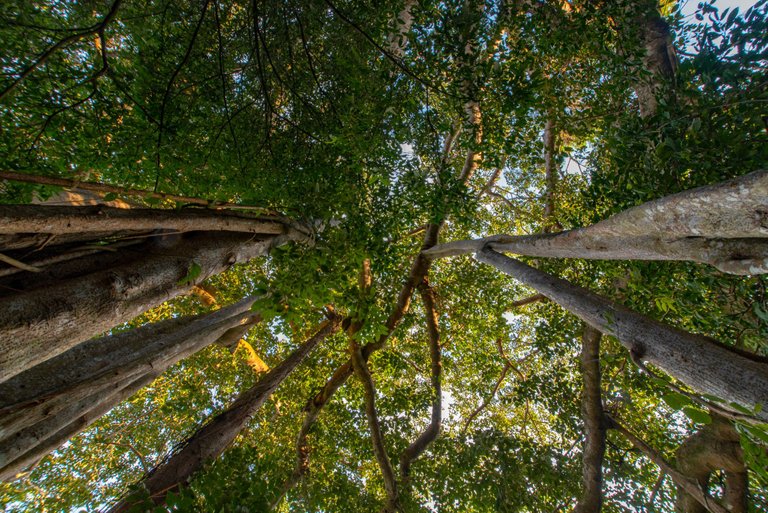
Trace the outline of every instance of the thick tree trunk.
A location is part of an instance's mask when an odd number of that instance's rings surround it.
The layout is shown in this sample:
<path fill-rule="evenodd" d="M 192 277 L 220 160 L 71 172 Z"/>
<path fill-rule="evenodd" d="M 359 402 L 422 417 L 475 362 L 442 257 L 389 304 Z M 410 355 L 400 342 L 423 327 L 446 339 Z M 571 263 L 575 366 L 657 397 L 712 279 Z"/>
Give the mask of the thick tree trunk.
<path fill-rule="evenodd" d="M 154 209 L 126 209 L 110 207 L 102 205 L 90 206 L 11 205 L 0 205 L 0 234 L 11 235 L 28 233 L 57 235 L 68 234 L 85 234 L 102 232 L 167 230 L 177 232 L 202 231 L 226 231 L 265 235 L 278 235 L 286 232 L 286 227 L 283 222 L 269 217 L 203 209 L 166 210 Z"/>
<path fill-rule="evenodd" d="M 9 430 L 17 430 L 56 413 L 60 406 L 109 387 L 118 382 L 158 369 L 164 369 L 215 341 L 219 341 L 242 324 L 250 326 L 259 317 L 248 310 L 255 299 L 249 298 L 205 315 L 181 317 L 150 324 L 128 331 L 87 341 L 0 384 L 0 438 L 6 437 Z"/>
<path fill-rule="evenodd" d="M 341 320 L 334 316 L 332 320 L 325 322 L 315 334 L 280 364 L 271 370 L 250 389 L 242 393 L 229 408 L 215 417 L 187 440 L 179 451 L 171 456 L 167 461 L 154 469 L 141 483 L 148 492 L 151 499 L 155 504 L 162 504 L 168 492 L 176 491 L 207 463 L 219 456 L 234 439 L 248 421 L 281 383 L 306 357 L 317 344 L 338 330 Z M 128 512 L 140 499 L 130 496 L 112 507 L 108 513 Z"/>
<path fill-rule="evenodd" d="M 602 334 L 590 326 L 586 324 L 582 337 L 581 363 L 584 385 L 581 404 L 582 416 L 584 421 L 585 441 L 583 451 L 583 472 L 582 477 L 584 489 L 573 513 L 600 513 L 602 504 L 602 467 L 605 450 L 606 429 L 601 397 L 599 347 Z"/>
<path fill-rule="evenodd" d="M 262 240 L 246 234 L 213 234 L 203 232 L 173 240 L 167 245 L 159 244 L 134 260 L 80 277 L 61 281 L 46 288 L 38 288 L 0 299 L 0 383 L 46 360 L 56 356 L 81 342 L 101 333 L 181 293 L 210 276 L 221 272 L 233 264 L 266 254 L 275 239 Z M 194 263 L 201 268 L 198 277 L 184 281 Z"/>
<path fill-rule="evenodd" d="M 615 419 L 606 414 L 606 422 L 608 429 L 617 430 L 637 449 L 652 461 L 659 466 L 662 471 L 672 479 L 675 484 L 695 499 L 710 513 L 730 513 L 721 504 L 710 497 L 700 488 L 698 483 L 684 475 L 668 462 L 666 461 L 664 457 L 636 435 L 628 430 Z"/>
<path fill-rule="evenodd" d="M 688 333 L 663 324 L 628 309 L 586 289 L 538 270 L 487 248 L 477 253 L 477 260 L 491 265 L 533 288 L 598 330 L 616 337 L 630 352 L 634 359 L 651 363 L 697 391 L 739 403 L 751 409 L 759 404 L 764 405 L 768 396 L 768 364 L 750 359 L 721 345 L 713 339 Z M 768 421 L 768 412 L 764 408 L 757 416 Z"/>
<path fill-rule="evenodd" d="M 647 76 L 640 78 L 635 87 L 641 117 L 649 117 L 655 115 L 658 109 L 659 103 L 658 97 L 672 88 L 677 66 L 677 59 L 669 24 L 660 16 L 657 9 L 658 1 L 645 2 L 644 11 L 636 20 L 640 30 L 641 43 L 644 48 L 643 63 Z"/>
<path fill-rule="evenodd" d="M 553 234 L 522 236 L 500 235 L 482 239 L 453 242 L 439 245 L 425 252 L 426 257 L 434 259 L 478 251 L 487 245 L 493 250 L 538 257 L 635 260 L 685 260 L 710 264 L 725 272 L 736 274 L 758 274 L 768 272 L 768 171 L 758 171 L 747 175 L 715 185 L 703 187 L 665 197 L 630 209 L 589 227 Z"/>
<path fill-rule="evenodd" d="M 724 470 L 726 479 L 723 501 L 725 507 L 732 513 L 746 513 L 748 508 L 747 499 L 748 495 L 747 472 L 744 462 L 738 434 L 728 420 L 718 415 L 713 415 L 713 422 L 705 426 L 685 440 L 676 453 L 677 468 L 685 475 L 699 484 L 701 490 L 707 493 L 711 473 L 717 470 Z M 675 509 L 680 513 L 706 513 L 706 508 L 694 497 L 687 493 L 685 489 L 678 485 Z"/>
<path fill-rule="evenodd" d="M 170 320 L 140 328 L 121 334 L 90 341 L 19 375 L 0 385 L 1 414 L 0 427 L 0 478 L 9 479 L 24 468 L 24 464 L 43 456 L 71 437 L 180 360 L 221 339 L 237 326 L 250 323 L 254 315 L 249 309 L 254 300 L 250 298 L 207 315 Z"/>

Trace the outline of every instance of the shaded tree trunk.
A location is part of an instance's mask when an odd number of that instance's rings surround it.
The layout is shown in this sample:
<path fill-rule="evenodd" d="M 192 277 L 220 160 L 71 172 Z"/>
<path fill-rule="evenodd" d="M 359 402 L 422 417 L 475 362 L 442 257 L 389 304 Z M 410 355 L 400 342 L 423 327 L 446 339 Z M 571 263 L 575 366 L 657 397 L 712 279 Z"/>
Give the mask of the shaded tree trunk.
<path fill-rule="evenodd" d="M 650 362 L 697 391 L 739 403 L 751 409 L 760 404 L 764 404 L 768 394 L 768 364 L 747 357 L 730 349 L 707 337 L 691 334 L 663 324 L 637 313 L 579 286 L 541 271 L 489 249 L 485 249 L 477 253 L 477 260 L 491 265 L 538 291 L 590 325 L 604 333 L 615 336 L 630 352 L 634 360 Z M 768 412 L 762 410 L 757 416 L 768 421 Z"/>
<path fill-rule="evenodd" d="M 248 310 L 255 299 L 250 298 L 207 315 L 173 319 L 135 329 L 128 332 L 89 341 L 16 376 L 0 385 L 0 479 L 10 479 L 27 464 L 40 458 L 76 434 L 180 360 L 219 340 L 241 325 L 251 323 L 254 314 Z"/>
<path fill-rule="evenodd" d="M 583 451 L 582 477 L 584 490 L 575 508 L 573 513 L 600 513 L 602 504 L 602 484 L 603 480 L 602 467 L 605 448 L 606 430 L 601 395 L 600 357 L 599 352 L 601 333 L 590 326 L 586 324 L 582 336 L 581 362 L 584 384 L 582 395 L 581 407 L 585 433 L 585 441 Z"/>
<path fill-rule="evenodd" d="M 640 114 L 644 118 L 655 115 L 659 105 L 659 96 L 664 94 L 665 90 L 671 90 L 677 67 L 677 59 L 669 24 L 658 14 L 658 1 L 642 2 L 641 8 L 644 12 L 635 20 L 640 31 L 640 41 L 644 48 L 643 65 L 646 73 L 645 77 L 640 78 L 635 86 Z M 671 96 L 667 94 L 667 99 Z"/>
<path fill-rule="evenodd" d="M 109 268 L 94 270 L 94 272 L 9 296 L 0 298 L 0 383 L 46 360 L 56 356 L 76 345 L 117 325 L 132 319 L 141 313 L 181 293 L 210 276 L 222 272 L 233 264 L 246 261 L 266 253 L 278 239 L 271 238 L 263 239 L 246 234 L 201 232 L 193 235 L 180 237 L 154 245 L 132 259 Z M 194 264 L 201 269 L 197 276 L 185 280 Z"/>
<path fill-rule="evenodd" d="M 672 465 L 658 452 L 645 442 L 618 422 L 616 419 L 606 415 L 606 423 L 608 428 L 619 432 L 638 450 L 657 465 L 666 474 L 670 477 L 677 486 L 683 489 L 710 513 L 728 513 L 728 511 L 718 502 L 707 496 L 695 481 L 689 478 L 680 472 Z"/>
<path fill-rule="evenodd" d="M 163 504 L 168 492 L 177 491 L 197 472 L 207 463 L 219 456 L 233 440 L 259 408 L 282 382 L 306 357 L 317 344 L 338 330 L 341 320 L 334 315 L 332 319 L 323 323 L 316 333 L 280 364 L 272 369 L 251 388 L 240 395 L 226 410 L 219 414 L 190 437 L 177 452 L 147 475 L 141 483 L 154 504 Z M 136 496 L 130 496 L 111 507 L 109 513 L 127 512 L 143 499 Z"/>
<path fill-rule="evenodd" d="M 424 252 L 431 259 L 476 252 L 487 245 L 493 250 L 537 257 L 634 260 L 684 260 L 711 264 L 724 272 L 736 274 L 758 274 L 768 272 L 768 171 L 761 170 L 717 185 L 703 187 L 668 196 L 627 210 L 589 227 L 553 234 L 522 236 L 499 235 L 482 239 L 451 242 L 440 245 Z"/>
<path fill-rule="evenodd" d="M 677 468 L 685 475 L 696 482 L 706 494 L 709 487 L 710 475 L 717 470 L 725 471 L 724 507 L 732 513 L 746 513 L 748 508 L 748 478 L 738 434 L 728 420 L 718 415 L 712 414 L 713 422 L 705 426 L 685 440 L 676 453 Z M 706 508 L 682 487 L 678 486 L 675 508 L 679 513 L 706 513 Z"/>
<path fill-rule="evenodd" d="M 285 233 L 286 229 L 285 223 L 273 217 L 256 216 L 239 213 L 201 209 L 168 210 L 154 209 L 127 209 L 103 206 L 0 205 L 0 234 L 9 235 L 34 233 L 47 235 L 78 234 L 86 237 L 91 233 L 107 233 L 123 231 L 141 231 L 168 230 L 176 232 L 203 231 L 226 231 L 266 235 L 277 235 Z"/>

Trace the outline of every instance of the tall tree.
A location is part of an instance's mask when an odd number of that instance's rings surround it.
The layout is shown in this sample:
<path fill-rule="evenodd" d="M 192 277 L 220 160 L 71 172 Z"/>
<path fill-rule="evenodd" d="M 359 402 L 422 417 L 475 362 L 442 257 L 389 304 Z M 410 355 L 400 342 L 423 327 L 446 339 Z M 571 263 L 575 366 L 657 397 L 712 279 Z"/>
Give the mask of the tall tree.
<path fill-rule="evenodd" d="M 0 15 L 0 318 L 0 455 L 6 459 L 0 501 L 7 510 L 95 509 L 125 498 L 116 508 L 130 508 L 146 485 L 156 508 L 171 511 L 447 511 L 672 510 L 678 502 L 715 511 L 766 508 L 765 404 L 768 307 L 766 303 L 767 132 L 760 105 L 765 104 L 765 0 L 745 12 L 703 3 L 692 18 L 679 2 L 632 1 L 326 0 L 321 2 L 216 0 L 9 1 Z M 333 310 L 346 333 L 284 358 L 317 333 L 318 312 Z M 716 438 L 744 463 L 742 468 L 688 455 Z M 58 205 L 66 194 L 86 190 L 93 205 Z"/>

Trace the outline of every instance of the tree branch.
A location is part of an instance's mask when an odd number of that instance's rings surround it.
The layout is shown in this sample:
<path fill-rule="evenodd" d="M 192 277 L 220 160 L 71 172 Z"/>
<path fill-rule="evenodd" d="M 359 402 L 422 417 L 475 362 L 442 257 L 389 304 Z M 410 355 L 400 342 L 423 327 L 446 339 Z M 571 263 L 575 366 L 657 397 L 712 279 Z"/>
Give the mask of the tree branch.
<path fill-rule="evenodd" d="M 365 358 L 359 345 L 351 338 L 350 346 L 352 363 L 356 374 L 363 385 L 365 402 L 365 408 L 375 456 L 380 467 L 387 496 L 387 501 L 384 511 L 388 513 L 392 513 L 399 510 L 399 500 L 398 489 L 394 471 L 391 461 L 385 447 L 382 432 L 375 405 L 375 387 Z"/>
<path fill-rule="evenodd" d="M 671 478 L 676 485 L 694 498 L 711 513 L 730 513 L 726 509 L 703 491 L 697 483 L 681 473 L 668 462 L 656 451 L 641 439 L 636 436 L 628 430 L 615 419 L 606 413 L 605 417 L 608 429 L 612 429 L 621 433 L 630 443 L 658 466 L 664 472 Z"/>
<path fill-rule="evenodd" d="M 400 457 L 400 473 L 401 479 L 405 487 L 409 486 L 410 469 L 411 465 L 439 435 L 441 428 L 442 398 L 441 385 L 441 374 L 442 370 L 440 338 L 434 291 L 425 278 L 419 288 L 425 309 L 431 364 L 431 382 L 433 390 L 433 397 L 430 423 L 425 429 L 403 452 Z"/>
<path fill-rule="evenodd" d="M 59 41 L 49 48 L 20 74 L 18 78 L 14 81 L 0 93 L 0 102 L 14 90 L 39 67 L 43 64 L 56 52 L 92 34 L 99 34 L 101 37 L 105 28 L 114 18 L 123 0 L 115 0 L 110 8 L 110 10 L 100 23 L 72 34 Z"/>

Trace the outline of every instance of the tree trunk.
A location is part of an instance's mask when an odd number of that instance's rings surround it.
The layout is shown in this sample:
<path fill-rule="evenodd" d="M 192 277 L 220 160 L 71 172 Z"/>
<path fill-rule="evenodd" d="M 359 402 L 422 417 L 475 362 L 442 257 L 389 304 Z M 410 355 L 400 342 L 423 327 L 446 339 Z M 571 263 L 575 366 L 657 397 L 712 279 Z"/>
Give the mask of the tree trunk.
<path fill-rule="evenodd" d="M 248 310 L 255 299 L 250 298 L 210 314 L 166 321 L 146 326 L 124 333 L 90 341 L 19 375 L 0 385 L 3 418 L 0 422 L 0 478 L 9 479 L 22 470 L 27 462 L 38 459 L 57 447 L 96 420 L 120 402 L 150 382 L 172 365 L 227 335 L 236 326 L 249 323 L 254 315 Z"/>
<path fill-rule="evenodd" d="M 753 410 L 757 404 L 764 404 L 768 395 L 768 364 L 750 359 L 727 348 L 710 338 L 685 332 L 663 324 L 639 314 L 581 287 L 533 268 L 523 263 L 485 248 L 477 254 L 477 260 L 491 265 L 533 288 L 598 330 L 614 336 L 627 348 L 634 359 L 651 363 L 697 391 L 739 403 Z M 757 414 L 760 418 L 768 420 L 768 412 L 762 410 Z"/>
<path fill-rule="evenodd" d="M 600 513 L 602 504 L 602 467 L 605 448 L 606 430 L 601 398 L 599 346 L 602 334 L 590 326 L 585 325 L 582 337 L 581 365 L 583 374 L 584 384 L 581 407 L 584 422 L 585 440 L 583 452 L 583 494 L 574 509 L 574 513 Z"/>
<path fill-rule="evenodd" d="M 88 234 L 94 232 L 141 231 L 166 230 L 177 232 L 202 231 L 226 231 L 265 235 L 278 235 L 287 231 L 284 223 L 274 218 L 222 211 L 199 209 L 170 210 L 152 209 L 126 209 L 103 206 L 0 205 L 0 234 Z"/>
<path fill-rule="evenodd" d="M 246 234 L 214 234 L 202 233 L 179 238 L 166 246 L 159 243 L 132 261 L 94 272 L 85 276 L 61 281 L 46 288 L 38 288 L 0 299 L 0 383 L 44 361 L 60 354 L 81 342 L 106 331 L 181 293 L 210 276 L 221 272 L 233 264 L 266 254 L 273 240 L 262 240 Z M 200 267 L 198 276 L 185 280 L 194 264 Z"/>
<path fill-rule="evenodd" d="M 677 467 L 682 473 L 699 484 L 700 488 L 707 493 L 711 473 L 717 470 L 724 470 L 726 479 L 724 494 L 724 506 L 732 513 L 746 513 L 748 492 L 747 479 L 747 472 L 744 462 L 738 434 L 728 420 L 718 415 L 712 414 L 713 422 L 705 426 L 685 440 L 676 452 Z M 694 497 L 687 493 L 684 488 L 678 486 L 675 508 L 679 513 L 706 513 L 706 508 Z"/>
<path fill-rule="evenodd" d="M 640 30 L 641 43 L 644 47 L 643 64 L 647 76 L 640 78 L 635 86 L 640 114 L 644 118 L 655 115 L 659 106 L 658 96 L 664 94 L 665 89 L 671 90 L 677 67 L 677 59 L 669 24 L 660 16 L 657 7 L 658 1 L 645 2 L 644 11 L 636 20 Z"/>
<path fill-rule="evenodd" d="M 254 300 L 250 298 L 205 315 L 181 317 L 150 324 L 121 333 L 87 341 L 0 384 L 0 438 L 7 436 L 7 432 L 25 427 L 57 412 L 57 403 L 66 404 L 129 378 L 157 369 L 164 369 L 215 341 L 220 340 L 242 323 L 252 324 L 253 313 L 248 311 Z"/>
<path fill-rule="evenodd" d="M 768 171 L 761 170 L 717 185 L 703 187 L 668 196 L 630 209 L 589 227 L 553 234 L 522 236 L 500 235 L 482 239 L 453 242 L 439 245 L 425 252 L 426 257 L 434 259 L 478 251 L 487 245 L 493 250 L 538 257 L 635 260 L 685 260 L 710 264 L 725 272 L 736 274 L 758 274 L 768 272 Z"/>
<path fill-rule="evenodd" d="M 341 320 L 334 316 L 331 321 L 326 321 L 315 334 L 280 364 L 271 370 L 250 389 L 242 393 L 229 408 L 219 414 L 189 438 L 178 452 L 174 454 L 165 462 L 151 471 L 141 483 L 148 492 L 153 504 L 163 504 L 168 492 L 177 491 L 189 481 L 191 477 L 207 463 L 219 456 L 234 439 L 248 421 L 281 383 L 305 358 L 318 343 L 338 330 Z M 126 512 L 142 500 L 134 496 L 130 496 L 112 507 L 108 513 Z"/>

